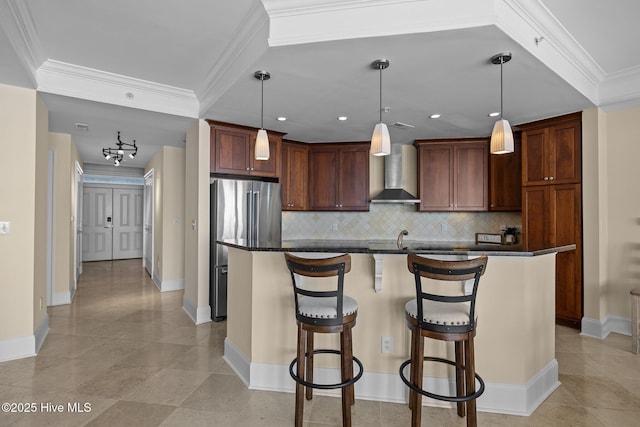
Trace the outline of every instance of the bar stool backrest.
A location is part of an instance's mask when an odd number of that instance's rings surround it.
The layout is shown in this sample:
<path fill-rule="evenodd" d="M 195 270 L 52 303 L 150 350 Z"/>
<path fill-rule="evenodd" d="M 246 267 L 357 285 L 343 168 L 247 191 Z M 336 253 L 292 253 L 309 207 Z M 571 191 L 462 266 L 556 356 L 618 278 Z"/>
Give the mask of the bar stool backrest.
<path fill-rule="evenodd" d="M 350 271 L 351 265 L 351 258 L 349 254 L 345 254 L 338 256 L 327 258 L 314 259 L 297 257 L 289 253 L 284 253 L 287 266 L 290 271 L 293 285 L 296 315 L 296 319 L 302 322 L 325 326 L 341 325 L 343 323 L 344 283 L 344 275 Z M 335 309 L 336 317 L 310 317 L 303 314 L 300 309 L 300 299 L 305 297 L 320 298 L 335 298 Z M 337 282 L 334 289 L 324 290 L 317 290 L 305 289 L 299 286 L 296 282 L 296 274 L 301 276 L 317 278 L 337 277 Z"/>
<path fill-rule="evenodd" d="M 408 270 L 414 274 L 416 290 L 417 312 L 417 321 L 420 328 L 438 332 L 463 333 L 472 331 L 475 326 L 475 304 L 480 277 L 484 274 L 488 258 L 484 256 L 468 260 L 454 261 L 437 260 L 420 256 L 414 253 L 409 253 L 407 258 Z M 453 304 L 468 303 L 469 307 L 468 312 L 469 316 L 468 323 L 458 325 L 429 323 L 424 321 L 423 302 L 425 300 Z M 435 280 L 459 282 L 474 279 L 472 293 L 453 296 L 435 292 L 428 292 L 423 288 L 422 277 Z"/>

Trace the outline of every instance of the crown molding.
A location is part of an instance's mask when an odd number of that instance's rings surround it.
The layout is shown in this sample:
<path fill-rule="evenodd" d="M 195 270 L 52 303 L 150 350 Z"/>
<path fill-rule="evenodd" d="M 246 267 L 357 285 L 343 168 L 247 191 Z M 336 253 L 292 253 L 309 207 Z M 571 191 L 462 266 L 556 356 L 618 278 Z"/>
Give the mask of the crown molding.
<path fill-rule="evenodd" d="M 187 117 L 198 117 L 199 109 L 199 103 L 193 91 L 121 75 L 81 66 L 48 59 L 37 70 L 36 75 L 38 84 L 37 91 L 67 96 L 134 108 Z"/>
<path fill-rule="evenodd" d="M 196 91 L 200 104 L 200 116 L 204 115 L 209 108 L 213 106 L 222 95 L 250 68 L 268 49 L 267 40 L 269 24 L 269 20 L 261 2 L 256 2 L 242 20 L 236 33 L 220 57 L 208 73 L 204 81 Z"/>
<path fill-rule="evenodd" d="M 496 22 L 492 13 L 494 0 L 456 0 L 457 7 L 452 7 L 452 0 L 356 0 L 324 4 L 319 0 L 304 0 L 292 1 L 264 0 L 270 20 L 269 47 L 348 39 L 428 32 L 492 25 Z"/>
<path fill-rule="evenodd" d="M 634 108 L 640 106 L 640 65 L 614 73 L 609 74 L 600 86 L 599 107 L 608 112 L 629 108 Z"/>
<path fill-rule="evenodd" d="M 28 72 L 29 77 L 34 87 L 37 85 L 36 78 L 36 69 L 44 62 L 45 58 L 38 34 L 30 11 L 26 2 L 15 0 L 6 0 L 0 3 L 0 21 L 10 43 L 15 51 L 23 66 Z"/>

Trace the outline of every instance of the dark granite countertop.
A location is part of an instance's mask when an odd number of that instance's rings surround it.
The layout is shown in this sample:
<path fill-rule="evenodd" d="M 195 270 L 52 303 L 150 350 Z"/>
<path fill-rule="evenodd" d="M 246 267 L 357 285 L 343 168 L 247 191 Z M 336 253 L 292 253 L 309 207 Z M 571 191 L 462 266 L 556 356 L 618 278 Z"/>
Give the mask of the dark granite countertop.
<path fill-rule="evenodd" d="M 405 240 L 403 249 L 398 249 L 395 240 L 284 240 L 280 242 L 260 242 L 249 245 L 243 240 L 233 240 L 229 239 L 216 241 L 226 246 L 250 251 L 279 252 L 315 252 L 346 253 L 391 254 L 404 254 L 410 252 L 425 254 L 456 255 L 465 254 L 471 255 L 516 256 L 534 256 L 557 252 L 562 252 L 575 249 L 575 245 L 568 245 L 534 251 L 523 251 L 520 244 L 503 245 L 499 244 L 477 244 L 473 242 L 437 242 L 415 241 Z"/>

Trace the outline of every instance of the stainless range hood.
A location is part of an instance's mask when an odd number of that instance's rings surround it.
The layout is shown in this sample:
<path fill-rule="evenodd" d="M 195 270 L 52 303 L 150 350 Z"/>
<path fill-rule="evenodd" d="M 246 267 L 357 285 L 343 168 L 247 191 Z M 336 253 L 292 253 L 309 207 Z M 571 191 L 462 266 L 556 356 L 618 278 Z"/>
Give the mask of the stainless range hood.
<path fill-rule="evenodd" d="M 385 157 L 384 169 L 385 173 L 384 190 L 372 199 L 370 203 L 398 203 L 415 204 L 421 201 L 402 187 L 402 146 L 399 144 L 392 144 L 391 154 Z"/>

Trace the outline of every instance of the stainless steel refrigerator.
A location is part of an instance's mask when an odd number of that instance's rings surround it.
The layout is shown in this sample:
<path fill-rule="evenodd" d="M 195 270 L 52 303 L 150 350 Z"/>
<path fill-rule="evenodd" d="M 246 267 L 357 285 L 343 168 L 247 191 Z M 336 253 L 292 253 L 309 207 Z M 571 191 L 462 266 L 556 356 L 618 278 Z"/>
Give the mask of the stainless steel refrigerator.
<path fill-rule="evenodd" d="M 227 314 L 227 273 L 228 247 L 216 243 L 217 240 L 228 239 L 234 239 L 248 246 L 256 245 L 262 242 L 269 242 L 279 244 L 281 240 L 281 191 L 280 184 L 260 181 L 243 180 L 212 178 L 210 183 L 211 201 L 211 213 L 210 288 L 210 303 L 212 320 L 217 321 L 223 320 Z"/>

